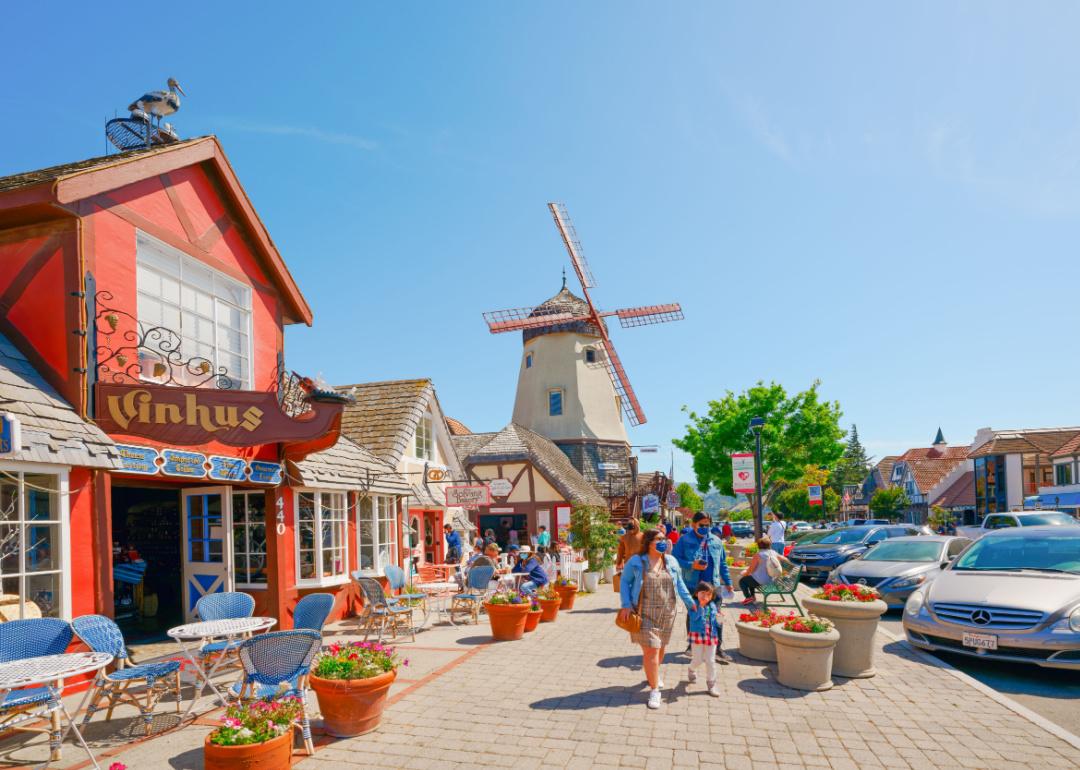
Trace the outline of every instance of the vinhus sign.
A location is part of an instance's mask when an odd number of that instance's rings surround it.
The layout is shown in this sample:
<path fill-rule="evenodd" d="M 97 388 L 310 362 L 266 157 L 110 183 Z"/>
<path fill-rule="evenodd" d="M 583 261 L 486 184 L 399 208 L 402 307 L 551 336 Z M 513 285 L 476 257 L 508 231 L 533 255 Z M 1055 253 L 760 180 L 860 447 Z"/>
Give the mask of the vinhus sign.
<path fill-rule="evenodd" d="M 232 446 L 243 446 L 312 440 L 325 435 L 340 416 L 344 404 L 340 401 L 311 399 L 312 410 L 294 418 L 280 410 L 276 393 L 205 388 L 97 383 L 96 388 L 96 422 L 107 433 L 148 437 L 164 443 L 187 446 L 218 442 Z"/>

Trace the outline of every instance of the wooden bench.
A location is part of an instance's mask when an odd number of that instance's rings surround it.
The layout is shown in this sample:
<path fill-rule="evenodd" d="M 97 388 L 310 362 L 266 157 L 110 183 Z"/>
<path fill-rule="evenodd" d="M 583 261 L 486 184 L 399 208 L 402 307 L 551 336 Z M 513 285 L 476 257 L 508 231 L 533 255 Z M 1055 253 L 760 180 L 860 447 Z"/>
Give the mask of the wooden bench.
<path fill-rule="evenodd" d="M 763 611 L 769 611 L 768 601 L 770 596 L 789 596 L 800 614 L 804 614 L 796 596 L 796 592 L 799 586 L 803 567 L 799 567 L 787 571 L 780 577 L 768 584 L 759 588 L 763 597 Z M 790 606 L 785 603 L 778 606 Z"/>

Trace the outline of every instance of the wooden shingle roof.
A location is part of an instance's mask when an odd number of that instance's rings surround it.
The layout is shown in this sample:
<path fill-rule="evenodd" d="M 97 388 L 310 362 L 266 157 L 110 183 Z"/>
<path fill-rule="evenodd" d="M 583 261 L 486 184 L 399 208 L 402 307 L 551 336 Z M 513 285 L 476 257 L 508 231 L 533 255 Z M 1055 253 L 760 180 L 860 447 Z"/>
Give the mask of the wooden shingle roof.
<path fill-rule="evenodd" d="M 433 381 L 425 378 L 334 386 L 338 392 L 352 395 L 356 402 L 346 406 L 342 418 L 342 433 L 373 452 L 381 458 L 396 465 L 403 455 L 434 393 Z"/>
<path fill-rule="evenodd" d="M 973 507 L 975 503 L 974 471 L 968 471 L 963 474 L 932 503 L 945 508 L 966 507 Z"/>
<path fill-rule="evenodd" d="M 405 478 L 397 472 L 396 468 L 345 436 L 341 436 L 333 446 L 310 455 L 298 463 L 290 463 L 289 470 L 292 482 L 309 487 L 362 489 L 376 493 L 400 495 L 410 494 L 412 490 Z"/>
<path fill-rule="evenodd" d="M 1080 436 L 1080 427 L 1068 428 L 999 431 L 988 441 L 969 453 L 969 457 L 974 458 L 1000 454 L 1031 453 L 1054 454 L 1066 444 Z"/>

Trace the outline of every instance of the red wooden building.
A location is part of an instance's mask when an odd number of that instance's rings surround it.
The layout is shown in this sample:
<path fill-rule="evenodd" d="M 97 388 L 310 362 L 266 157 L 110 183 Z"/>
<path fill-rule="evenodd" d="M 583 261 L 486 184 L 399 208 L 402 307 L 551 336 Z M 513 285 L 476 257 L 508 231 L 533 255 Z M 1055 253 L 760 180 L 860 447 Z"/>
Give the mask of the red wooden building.
<path fill-rule="evenodd" d="M 285 629 L 297 596 L 311 590 L 334 591 L 341 615 L 367 527 L 392 523 L 400 538 L 400 497 L 408 487 L 384 463 L 339 436 L 343 403 L 284 370 L 283 326 L 312 322 L 312 313 L 214 136 L 0 178 L 0 395 L 21 405 L 11 411 L 23 428 L 20 441 L 0 452 L 0 503 L 32 525 L 10 543 L 1 539 L 0 578 L 9 616 L 38 612 L 66 617 L 92 612 L 119 616 L 152 632 L 189 618 L 196 599 L 204 593 L 236 588 L 257 597 L 257 613 L 277 616 Z"/>

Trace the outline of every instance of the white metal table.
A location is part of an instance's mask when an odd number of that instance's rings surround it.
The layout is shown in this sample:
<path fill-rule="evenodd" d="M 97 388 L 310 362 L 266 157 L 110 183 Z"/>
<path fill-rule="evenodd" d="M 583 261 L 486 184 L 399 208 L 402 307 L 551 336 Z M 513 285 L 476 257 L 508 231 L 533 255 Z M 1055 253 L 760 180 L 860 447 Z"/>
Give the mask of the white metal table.
<path fill-rule="evenodd" d="M 229 705 L 226 699 L 210 680 L 227 656 L 223 653 L 207 669 L 200 663 L 198 653 L 205 644 L 215 641 L 230 641 L 269 629 L 279 622 L 274 618 L 266 617 L 243 618 L 196 622 L 172 628 L 167 632 L 168 636 L 178 642 L 182 650 L 195 669 L 197 689 L 193 695 L 191 703 L 182 716 L 186 717 L 193 709 L 198 699 L 208 686 L 224 706 Z"/>
<path fill-rule="evenodd" d="M 68 710 L 62 700 L 63 679 L 101 671 L 113 661 L 113 656 L 107 653 L 81 652 L 35 657 L 0 664 L 0 701 L 6 699 L 8 693 L 17 688 L 47 686 L 51 697 L 46 706 L 46 713 L 55 714 L 58 710 L 68 721 L 67 729 L 61 734 L 59 723 L 54 719 L 50 733 L 50 759 L 38 767 L 43 767 L 60 758 L 60 747 L 69 732 L 74 732 L 80 744 L 89 756 L 94 767 L 99 768 L 97 761 Z M 92 684 L 87 689 L 75 713 L 82 712 L 95 689 Z M 27 719 L 37 718 L 36 714 L 28 714 Z"/>
<path fill-rule="evenodd" d="M 453 622 L 449 607 L 450 598 L 461 590 L 458 583 L 447 581 L 437 581 L 417 584 L 418 588 L 427 595 L 427 600 L 431 609 L 452 625 L 457 625 Z"/>

